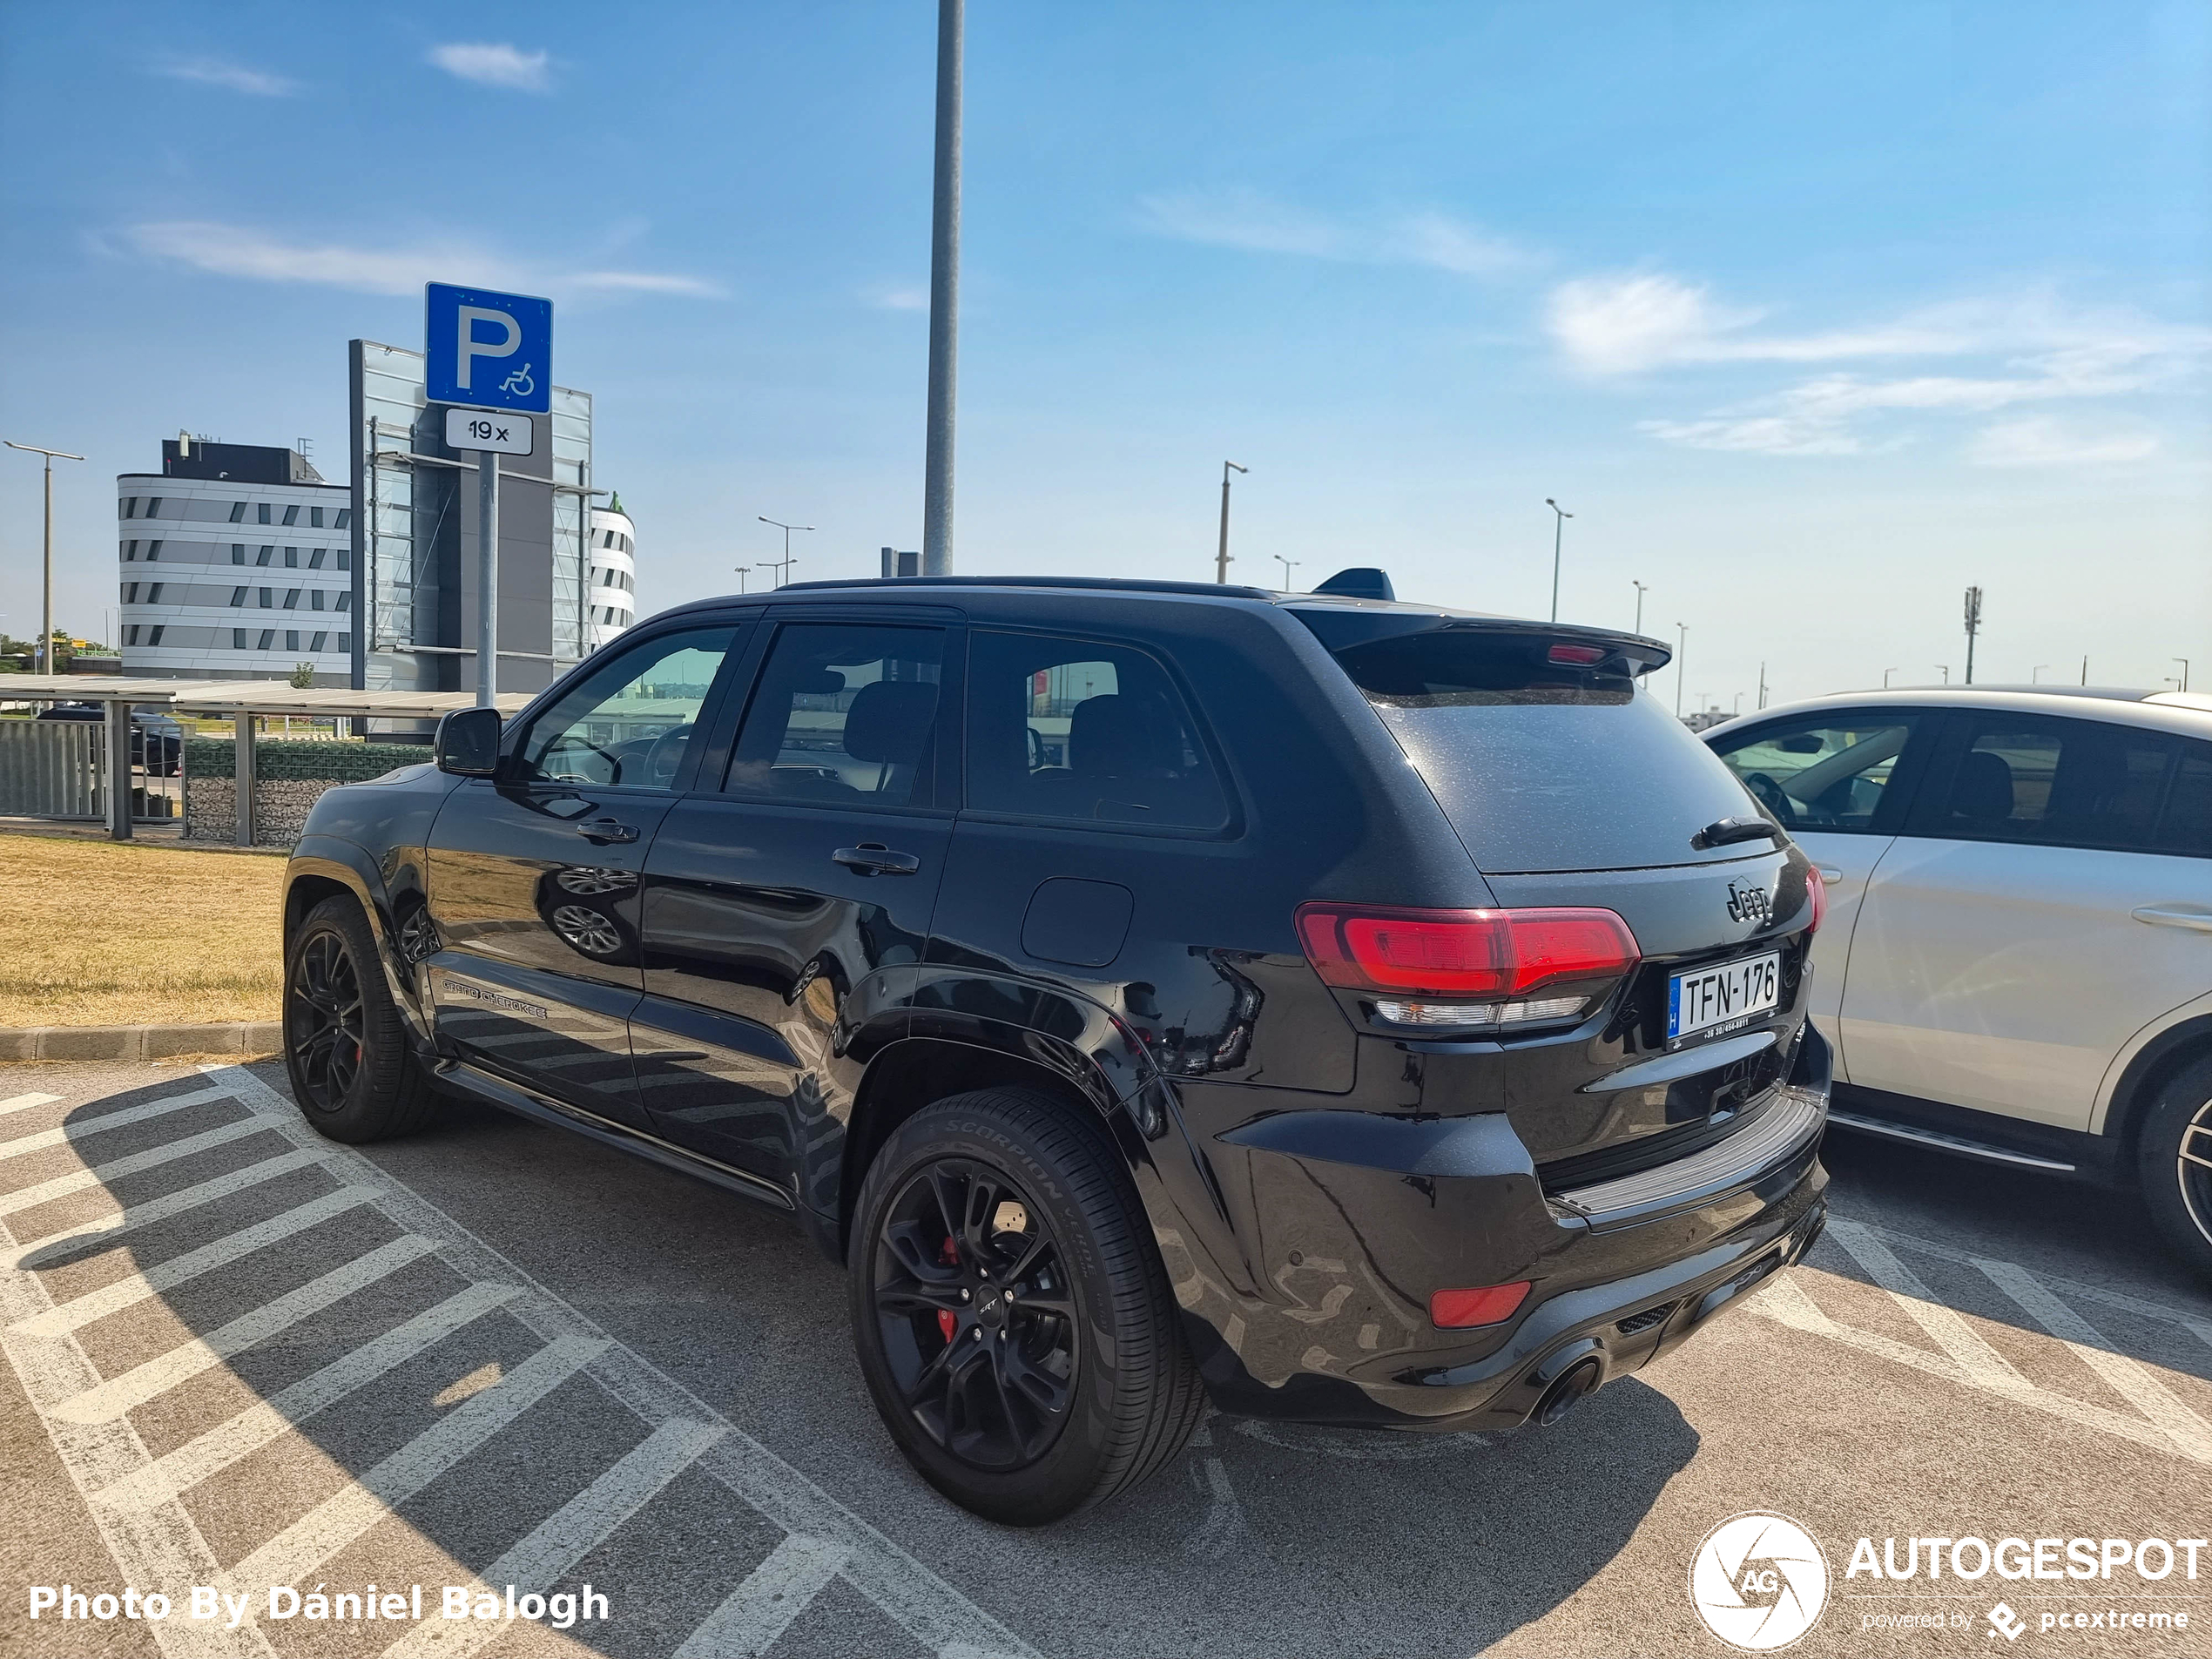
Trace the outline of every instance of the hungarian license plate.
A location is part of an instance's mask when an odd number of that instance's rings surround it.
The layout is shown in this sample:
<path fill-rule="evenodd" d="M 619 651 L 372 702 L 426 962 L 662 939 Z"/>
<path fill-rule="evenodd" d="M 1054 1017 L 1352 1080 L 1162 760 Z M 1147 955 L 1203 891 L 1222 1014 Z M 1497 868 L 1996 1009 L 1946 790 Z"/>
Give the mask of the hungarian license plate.
<path fill-rule="evenodd" d="M 1752 1017 L 1777 1008 L 1779 1002 L 1779 953 L 1770 953 L 1673 975 L 1669 981 L 1667 1037 L 1669 1041 L 1746 1022 Z"/>

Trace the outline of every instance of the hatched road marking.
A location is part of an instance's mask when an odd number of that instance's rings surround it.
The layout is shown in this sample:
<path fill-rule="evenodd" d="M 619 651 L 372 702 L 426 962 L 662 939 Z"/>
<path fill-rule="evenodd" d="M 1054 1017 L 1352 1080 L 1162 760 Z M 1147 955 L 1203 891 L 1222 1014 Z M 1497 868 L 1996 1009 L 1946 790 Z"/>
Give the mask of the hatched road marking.
<path fill-rule="evenodd" d="M 488 1442 L 518 1433 L 524 1413 L 562 1389 L 561 1433 L 595 1413 L 623 1408 L 649 1432 L 478 1573 L 483 1587 L 543 1594 L 622 1528 L 654 1527 L 653 1502 L 683 1474 L 698 1472 L 785 1534 L 721 1601 L 674 1650 L 685 1657 L 763 1653 L 830 1584 L 842 1581 L 940 1659 L 1037 1659 L 1020 1637 L 851 1510 L 448 1217 L 353 1150 L 321 1141 L 287 1100 L 242 1067 L 206 1066 L 206 1086 L 0 1142 L 0 1162 L 195 1107 L 241 1107 L 244 1116 L 128 1157 L 0 1192 L 0 1342 L 126 1582 L 147 1588 L 214 1584 L 251 1591 L 307 1577 Z M 396 1368 L 496 1311 L 513 1318 L 538 1345 L 502 1377 L 226 1565 L 180 1501 L 193 1487 L 315 1420 L 364 1406 Z M 380 1331 L 315 1371 L 154 1459 L 129 1414 L 204 1372 L 423 1259 L 459 1274 L 462 1288 Z M 172 1346 L 101 1376 L 79 1339 L 91 1325 L 183 1285 L 217 1293 L 248 1256 L 260 1273 L 296 1257 L 300 1281 Z M 212 1219 L 212 1208 L 280 1177 L 313 1168 L 337 1184 L 332 1190 L 57 1305 L 39 1274 L 81 1263 L 157 1224 L 180 1216 Z M 266 1132 L 284 1137 L 293 1149 L 34 1238 L 17 1237 L 4 1217 Z M 272 1644 L 251 1615 L 234 1629 L 176 1617 L 148 1626 L 167 1659 L 274 1659 Z M 505 1621 L 443 1621 L 434 1614 L 386 1649 L 386 1659 L 470 1655 L 506 1632 Z M 320 1222 L 368 1209 L 401 1235 L 364 1250 L 353 1226 L 299 1238 Z M 0 1115 L 54 1104 L 59 1096 L 26 1093 L 0 1102 Z"/>
<path fill-rule="evenodd" d="M 1745 1301 L 1746 1309 L 1777 1323 L 2163 1453 L 2212 1465 L 2212 1426 L 2138 1359 L 2124 1353 L 2067 1299 L 2098 1302 L 2143 1318 L 2186 1329 L 2212 1346 L 2212 1321 L 2167 1306 L 1993 1260 L 1878 1226 L 1838 1217 L 1831 1219 L 1827 1233 L 1936 1345 L 1939 1352 L 1843 1323 L 1823 1309 L 1807 1289 L 1826 1275 L 1802 1265 L 1774 1278 Z M 1960 1311 L 1940 1301 L 1896 1252 L 1899 1250 L 1976 1270 L 2033 1322 L 2076 1358 L 2085 1370 L 2135 1411 L 2132 1413 L 2029 1381 L 1973 1329 Z"/>

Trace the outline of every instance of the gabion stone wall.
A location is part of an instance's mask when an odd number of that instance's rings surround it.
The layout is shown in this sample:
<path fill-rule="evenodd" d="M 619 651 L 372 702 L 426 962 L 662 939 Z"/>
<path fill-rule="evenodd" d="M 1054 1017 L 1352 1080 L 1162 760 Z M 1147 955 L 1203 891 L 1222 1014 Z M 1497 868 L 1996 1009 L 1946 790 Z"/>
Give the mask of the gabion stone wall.
<path fill-rule="evenodd" d="M 322 792 L 336 785 L 376 778 L 399 767 L 428 761 L 429 750 L 421 745 L 334 741 L 265 739 L 256 744 L 255 845 L 289 846 L 300 838 L 307 813 Z M 222 738 L 189 738 L 184 745 L 185 840 L 231 843 L 236 839 L 234 743 Z"/>

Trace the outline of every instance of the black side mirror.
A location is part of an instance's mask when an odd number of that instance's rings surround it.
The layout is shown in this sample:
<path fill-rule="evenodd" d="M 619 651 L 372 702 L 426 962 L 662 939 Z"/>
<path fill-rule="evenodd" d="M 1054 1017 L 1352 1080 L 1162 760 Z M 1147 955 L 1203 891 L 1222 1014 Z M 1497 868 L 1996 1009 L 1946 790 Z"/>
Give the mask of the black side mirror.
<path fill-rule="evenodd" d="M 434 759 L 440 771 L 461 776 L 488 777 L 495 775 L 498 765 L 502 719 L 496 708 L 475 707 L 449 712 L 442 717 L 434 738 Z"/>

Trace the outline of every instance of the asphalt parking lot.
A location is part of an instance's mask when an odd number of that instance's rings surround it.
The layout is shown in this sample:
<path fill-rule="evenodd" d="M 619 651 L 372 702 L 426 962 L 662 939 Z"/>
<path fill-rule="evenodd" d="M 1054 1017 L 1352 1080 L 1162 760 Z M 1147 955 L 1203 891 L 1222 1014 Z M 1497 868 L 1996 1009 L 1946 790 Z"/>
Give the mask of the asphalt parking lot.
<path fill-rule="evenodd" d="M 1557 1429 L 1483 1436 L 1370 1436 L 1209 1418 L 1182 1464 L 1120 1504 L 1039 1534 L 998 1529 L 947 1507 L 907 1471 L 878 1426 L 851 1357 L 843 1280 L 779 1220 L 701 1185 L 502 1115 L 456 1106 L 431 1134 L 354 1153 L 314 1137 L 285 1100 L 280 1068 L 0 1068 L 0 1446 L 10 1523 L 0 1535 L 0 1653 L 30 1655 L 1723 1655 L 1691 1607 L 1686 1577 L 1699 1541 L 1725 1516 L 1756 1509 L 1791 1516 L 1823 1544 L 1833 1577 L 1827 1611 L 1793 1652 L 2212 1652 L 2212 1551 L 2195 1581 L 1887 1583 L 1844 1570 L 1859 1537 L 2205 1537 L 2212 1527 L 2212 1294 L 2164 1255 L 2126 1198 L 1839 1135 L 1830 1139 L 1834 1222 L 1811 1258 L 1683 1350 L 1602 1392 Z M 437 1617 L 442 1585 L 571 1595 L 590 1583 L 605 1615 L 573 1625 Z M 267 1586 L 355 1592 L 424 1585 L 424 1622 L 268 1617 Z M 81 1592 L 167 1589 L 180 1603 L 167 1621 L 29 1619 L 30 1589 L 68 1583 Z M 2189 1612 L 2189 1632 L 2040 1630 L 2039 1612 L 2113 1606 Z M 185 1586 L 253 1596 L 237 1627 L 184 1617 Z M 2028 1622 L 2009 1642 L 1984 1621 L 2000 1595 Z M 1890 1628 L 1878 1615 L 1962 1614 L 1947 1629 Z"/>

